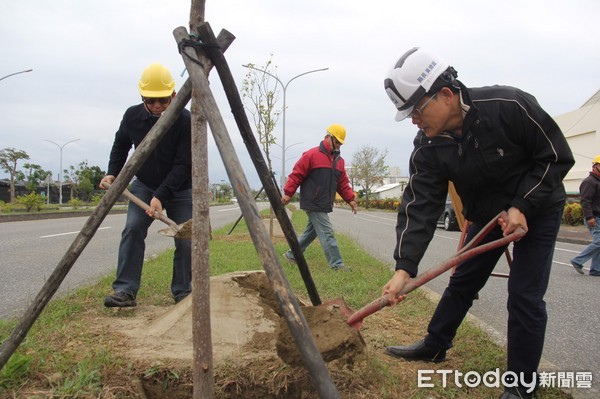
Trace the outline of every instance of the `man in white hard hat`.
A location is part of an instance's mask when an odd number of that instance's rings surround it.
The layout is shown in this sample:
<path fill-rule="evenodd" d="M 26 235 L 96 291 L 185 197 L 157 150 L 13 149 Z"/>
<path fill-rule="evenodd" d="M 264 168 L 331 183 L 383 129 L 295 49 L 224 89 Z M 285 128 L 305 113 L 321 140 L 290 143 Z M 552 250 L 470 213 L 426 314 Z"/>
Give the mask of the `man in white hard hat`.
<path fill-rule="evenodd" d="M 116 278 L 112 285 L 114 292 L 105 298 L 104 303 L 105 307 L 133 307 L 137 305 L 136 298 L 141 282 L 141 274 L 144 261 L 145 241 L 149 227 L 154 220 L 154 212 L 161 212 L 166 209 L 169 217 L 178 224 L 183 223 L 192 218 L 191 139 L 191 122 L 189 110 L 184 109 L 149 157 L 135 174 L 136 178 L 131 185 L 131 192 L 151 207 L 147 212 L 131 202 L 128 207 L 127 218 L 119 247 Z M 138 84 L 142 102 L 127 109 L 116 134 L 110 155 L 107 175 L 101 180 L 100 188 L 105 189 L 104 183 L 112 184 L 124 165 L 132 147 L 137 148 L 162 114 L 169 106 L 175 95 L 175 83 L 169 70 L 161 64 L 156 63 L 147 67 L 143 72 Z M 171 293 L 176 303 L 191 293 L 191 241 L 183 239 L 175 239 Z"/>
<path fill-rule="evenodd" d="M 333 124 L 327 127 L 325 136 L 319 145 L 305 152 L 296 163 L 285 185 L 282 200 L 284 205 L 288 204 L 298 188 L 301 187 L 300 198 L 300 207 L 308 214 L 308 223 L 304 232 L 299 238 L 299 244 L 302 252 L 318 237 L 330 268 L 337 271 L 348 270 L 343 261 L 328 213 L 332 212 L 336 191 L 351 206 L 352 212 L 356 213 L 355 195 L 349 183 L 344 160 L 340 154 L 340 149 L 346 138 L 346 128 L 339 124 Z M 283 254 L 284 258 L 290 262 L 296 263 L 293 253 L 289 250 Z"/>
<path fill-rule="evenodd" d="M 519 376 L 519 380 L 505 387 L 502 399 L 529 398 L 538 387 L 537 371 L 543 348 L 547 318 L 544 296 L 548 283 L 554 247 L 566 198 L 562 180 L 574 163 L 573 156 L 564 136 L 555 122 L 540 106 L 533 96 L 518 89 L 504 86 L 468 88 L 457 79 L 457 72 L 442 58 L 421 48 L 413 48 L 401 56 L 394 64 L 384 82 L 386 93 L 395 106 L 397 121 L 409 118 L 419 129 L 409 164 L 410 178 L 399 208 L 396 230 L 397 244 L 394 251 L 395 273 L 381 291 L 395 304 L 398 294 L 409 280 L 417 274 L 419 264 L 435 231 L 438 218 L 444 207 L 449 182 L 453 182 L 463 204 L 463 214 L 470 223 L 467 233 L 467 242 L 501 211 L 508 211 L 508 220 L 485 238 L 483 242 L 494 240 L 521 228 L 528 233 L 514 245 L 512 265 L 508 282 L 508 321 L 507 370 Z M 391 356 L 413 360 L 443 361 L 459 327 L 479 291 L 485 284 L 505 248 L 484 252 L 456 268 L 429 324 L 426 337 L 412 345 L 387 347 L 387 353 Z"/>
<path fill-rule="evenodd" d="M 584 274 L 583 267 L 584 263 L 591 259 L 591 265 L 589 273 L 590 276 L 600 276 L 600 154 L 592 160 L 592 170 L 580 185 L 580 202 L 583 212 L 584 221 L 592 236 L 592 243 L 587 246 L 580 254 L 571 260 L 571 264 L 578 273 Z"/>

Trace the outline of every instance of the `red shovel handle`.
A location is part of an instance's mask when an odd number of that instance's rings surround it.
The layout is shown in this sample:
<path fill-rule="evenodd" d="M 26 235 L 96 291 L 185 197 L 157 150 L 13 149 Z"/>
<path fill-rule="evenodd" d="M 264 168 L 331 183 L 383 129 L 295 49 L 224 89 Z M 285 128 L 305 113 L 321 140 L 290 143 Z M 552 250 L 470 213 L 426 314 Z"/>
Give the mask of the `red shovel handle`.
<path fill-rule="evenodd" d="M 507 214 L 503 211 L 498 216 L 493 219 L 464 247 L 452 257 L 440 264 L 411 279 L 397 295 L 399 297 L 412 291 L 459 264 L 477 255 L 499 247 L 507 246 L 511 242 L 519 240 L 525 235 L 525 231 L 521 228 L 507 236 L 480 246 L 475 246 L 488 234 L 495 228 L 500 218 L 507 221 Z M 357 311 L 348 318 L 347 323 L 352 326 L 360 322 L 366 317 L 376 312 L 385 307 L 391 305 L 386 294 L 365 306 Z"/>

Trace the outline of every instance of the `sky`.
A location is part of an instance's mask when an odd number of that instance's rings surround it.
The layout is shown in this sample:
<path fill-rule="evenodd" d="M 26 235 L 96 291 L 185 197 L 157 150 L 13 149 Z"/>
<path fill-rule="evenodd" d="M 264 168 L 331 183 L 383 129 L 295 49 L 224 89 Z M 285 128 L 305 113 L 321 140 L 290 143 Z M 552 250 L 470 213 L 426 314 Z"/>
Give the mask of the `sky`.
<path fill-rule="evenodd" d="M 416 1 L 382 0 L 367 2 L 352 0 L 206 0 L 205 18 L 216 34 L 224 28 L 237 37 L 225 54 L 239 90 L 248 70 L 241 65 L 250 63 L 262 67 L 270 58 L 280 79 L 286 86 L 285 175 L 289 173 L 302 152 L 319 144 L 329 124 L 338 123 L 347 127 L 347 138 L 341 154 L 350 165 L 354 154 L 367 144 L 387 152 L 386 163 L 406 174 L 416 128 L 408 121 L 394 122 L 395 108 L 383 90 L 383 80 L 395 60 L 411 47 L 424 47 L 446 59 L 458 72 L 460 80 L 469 87 L 503 84 L 518 87 L 534 95 L 543 108 L 554 117 L 581 107 L 600 87 L 600 37 L 597 27 L 600 5 L 597 0 L 508 0 Z M 26 151 L 30 162 L 52 171 L 55 179 L 60 169 L 61 149 L 63 170 L 84 161 L 105 171 L 114 136 L 126 108 L 141 101 L 136 85 L 145 66 L 158 61 L 171 69 L 178 89 L 188 77 L 171 31 L 180 26 L 188 27 L 191 0 L 106 0 L 99 2 L 75 0 L 4 0 L 0 2 L 0 78 L 29 68 L 34 70 L 0 79 L 0 149 L 11 148 Z M 261 184 L 236 126 L 216 72 L 208 80 L 251 187 L 260 190 Z M 213 139 L 209 137 L 209 179 L 212 184 L 229 180 Z M 282 117 L 274 132 L 279 145 L 272 148 L 275 175 L 282 175 Z M 296 75 L 322 68 L 329 69 L 304 75 L 290 82 Z M 9 177 L 0 170 L 0 178 Z"/>

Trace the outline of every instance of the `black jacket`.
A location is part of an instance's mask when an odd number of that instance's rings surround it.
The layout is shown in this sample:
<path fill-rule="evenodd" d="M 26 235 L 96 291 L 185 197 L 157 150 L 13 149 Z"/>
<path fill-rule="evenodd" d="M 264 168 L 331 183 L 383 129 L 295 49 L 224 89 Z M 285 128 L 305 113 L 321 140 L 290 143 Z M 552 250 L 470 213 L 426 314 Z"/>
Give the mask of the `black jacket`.
<path fill-rule="evenodd" d="M 584 179 L 580 185 L 580 202 L 583 211 L 584 221 L 596 217 L 600 217 L 600 176 L 592 172 L 590 172 L 589 176 Z"/>
<path fill-rule="evenodd" d="M 400 205 L 396 229 L 397 243 L 394 253 L 396 268 L 405 270 L 414 277 L 417 273 L 418 265 L 433 236 L 439 216 L 445 204 L 449 181 L 453 182 L 463 204 L 463 212 L 467 220 L 484 225 L 500 212 L 513 206 L 521 210 L 528 219 L 544 213 L 561 210 L 564 205 L 566 196 L 562 180 L 574 163 L 573 156 L 564 136 L 555 122 L 539 105 L 534 97 L 518 89 L 502 86 L 496 86 L 468 89 L 461 83 L 461 93 L 464 103 L 470 107 L 464 118 L 461 137 L 448 132 L 432 138 L 427 138 L 421 130 L 417 133 L 409 164 L 410 178 Z"/>
<path fill-rule="evenodd" d="M 136 177 L 144 184 L 154 190 L 154 196 L 160 200 L 163 204 L 171 198 L 175 192 L 191 188 L 191 122 L 189 110 L 183 109 L 181 114 L 164 136 L 154 150 L 136 173 Z M 150 114 L 142 103 L 127 109 L 116 134 L 110 156 L 107 174 L 117 176 L 126 162 L 131 146 L 137 148 L 158 119 Z"/>

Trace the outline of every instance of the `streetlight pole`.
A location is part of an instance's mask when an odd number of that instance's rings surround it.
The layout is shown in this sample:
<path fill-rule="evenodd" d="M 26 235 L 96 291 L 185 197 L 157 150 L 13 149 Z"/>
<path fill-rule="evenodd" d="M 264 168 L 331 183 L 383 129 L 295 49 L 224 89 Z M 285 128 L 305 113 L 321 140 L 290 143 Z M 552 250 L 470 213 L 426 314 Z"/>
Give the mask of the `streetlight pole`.
<path fill-rule="evenodd" d="M 62 145 L 50 140 L 44 140 L 56 145 L 59 148 L 60 152 L 60 162 L 58 178 L 59 188 L 59 205 L 62 205 L 63 196 L 62 195 L 62 183 L 61 179 L 62 171 L 62 153 L 63 149 L 66 145 L 79 140 L 81 139 L 76 139 L 67 142 Z"/>
<path fill-rule="evenodd" d="M 293 77 L 284 84 L 278 77 L 271 73 L 265 70 L 257 68 L 253 66 L 249 65 L 241 65 L 244 67 L 262 72 L 272 77 L 282 86 L 283 90 L 283 114 L 282 149 L 282 155 L 281 178 L 281 186 L 282 192 L 285 185 L 286 179 L 285 168 L 286 158 L 285 160 L 286 148 L 285 142 L 286 138 L 286 91 L 289 84 L 294 80 L 302 76 L 312 73 L 328 70 L 330 68 L 323 68 L 304 72 Z"/>
<path fill-rule="evenodd" d="M 27 69 L 29 70 L 25 70 L 13 73 L 5 76 L 1 78 L 0 77 L 0 81 L 11 76 L 15 75 L 29 72 L 34 71 L 31 69 Z"/>

